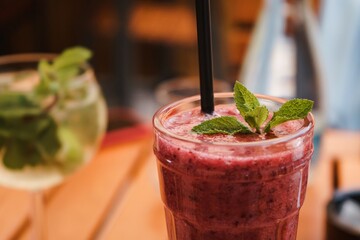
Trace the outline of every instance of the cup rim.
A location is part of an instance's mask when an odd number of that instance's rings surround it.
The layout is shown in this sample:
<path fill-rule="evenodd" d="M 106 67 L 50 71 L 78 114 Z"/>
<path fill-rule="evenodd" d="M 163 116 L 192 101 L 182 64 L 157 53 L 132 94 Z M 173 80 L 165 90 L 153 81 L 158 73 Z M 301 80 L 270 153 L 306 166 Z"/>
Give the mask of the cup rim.
<path fill-rule="evenodd" d="M 309 124 L 295 132 L 287 135 L 276 138 L 249 142 L 239 142 L 233 143 L 225 142 L 206 142 L 195 139 L 189 139 L 183 136 L 180 136 L 168 130 L 162 123 L 161 118 L 165 116 L 173 109 L 182 104 L 194 102 L 200 100 L 200 95 L 194 95 L 196 96 L 188 97 L 183 99 L 169 104 L 162 107 L 158 110 L 155 113 L 152 120 L 154 130 L 160 133 L 165 136 L 178 140 L 185 142 L 205 145 L 212 146 L 219 146 L 228 147 L 232 146 L 241 147 L 254 147 L 267 146 L 284 143 L 300 137 L 305 135 L 309 132 L 314 129 L 314 117 L 312 113 L 308 113 L 307 119 L 309 120 Z M 279 104 L 283 104 L 288 100 L 280 98 L 269 96 L 261 94 L 254 94 L 257 98 L 266 100 L 274 102 Z M 233 96 L 233 92 L 226 92 L 222 93 L 214 93 L 214 98 L 228 98 Z"/>

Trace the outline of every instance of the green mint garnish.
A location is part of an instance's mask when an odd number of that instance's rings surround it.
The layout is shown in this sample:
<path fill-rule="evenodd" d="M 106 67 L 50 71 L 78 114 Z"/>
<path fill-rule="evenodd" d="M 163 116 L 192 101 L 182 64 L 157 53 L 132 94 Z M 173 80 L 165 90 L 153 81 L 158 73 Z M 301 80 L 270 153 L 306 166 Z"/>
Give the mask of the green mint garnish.
<path fill-rule="evenodd" d="M 253 110 L 247 113 L 246 113 L 244 118 L 245 120 L 251 127 L 256 129 L 256 132 L 260 133 L 260 128 L 265 121 L 267 120 L 269 113 L 268 109 L 264 106 L 258 106 Z"/>
<path fill-rule="evenodd" d="M 236 105 L 237 108 L 242 116 L 245 117 L 247 113 L 248 113 L 254 110 L 258 107 L 260 107 L 260 103 L 259 102 L 255 95 L 250 92 L 247 88 L 238 82 L 236 82 L 234 88 L 234 98 Z"/>
<path fill-rule="evenodd" d="M 263 126 L 268 119 L 269 115 L 269 111 L 266 106 L 262 106 L 256 96 L 240 83 L 236 81 L 234 88 L 234 100 L 237 108 L 249 127 L 241 123 L 236 117 L 224 116 L 215 118 L 205 121 L 191 129 L 198 134 L 215 134 L 219 133 L 232 135 L 239 133 L 259 133 L 257 134 L 267 133 L 276 126 L 287 121 L 305 118 L 312 109 L 313 105 L 313 101 L 302 99 L 296 99 L 290 100 L 283 104 L 279 110 L 275 112 L 265 127 Z"/>
<path fill-rule="evenodd" d="M 312 101 L 305 99 L 292 99 L 283 104 L 279 110 L 275 112 L 272 118 L 269 122 L 265 128 L 265 132 L 269 132 L 270 130 L 271 129 L 278 125 L 287 121 L 305 118 L 312 109 L 313 105 L 313 101 Z"/>
<path fill-rule="evenodd" d="M 224 116 L 222 117 L 214 118 L 210 120 L 205 121 L 202 123 L 194 127 L 192 130 L 198 133 L 205 134 L 215 134 L 219 133 L 228 134 L 232 135 L 238 133 L 250 133 L 251 131 L 234 117 L 230 116 Z"/>
<path fill-rule="evenodd" d="M 82 72 L 85 64 L 92 54 L 90 50 L 80 47 L 74 47 L 66 50 L 51 62 L 45 60 L 41 60 L 38 65 L 39 82 L 32 92 L 4 92 L 0 94 L 0 153 L 4 166 L 10 169 L 21 169 L 27 165 L 32 166 L 43 164 L 50 164 L 56 162 L 56 156 L 63 145 L 58 135 L 61 128 L 55 120 L 50 114 L 53 107 L 60 107 L 64 102 L 72 97 L 69 87 L 71 80 Z"/>

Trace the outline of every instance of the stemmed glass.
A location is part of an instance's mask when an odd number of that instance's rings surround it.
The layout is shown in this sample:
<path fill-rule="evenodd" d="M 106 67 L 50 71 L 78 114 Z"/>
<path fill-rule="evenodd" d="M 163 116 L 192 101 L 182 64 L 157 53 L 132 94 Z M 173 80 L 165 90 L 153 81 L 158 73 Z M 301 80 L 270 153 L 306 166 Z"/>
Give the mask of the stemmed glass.
<path fill-rule="evenodd" d="M 78 74 L 68 81 L 65 97 L 55 93 L 51 96 L 45 98 L 38 102 L 32 99 L 33 93 L 40 81 L 39 73 L 37 70 L 39 61 L 43 59 L 52 60 L 56 55 L 44 54 L 21 54 L 0 57 L 0 185 L 7 187 L 27 190 L 31 192 L 33 204 L 32 219 L 32 238 L 38 240 L 46 238 L 44 226 L 43 191 L 62 182 L 68 176 L 72 174 L 91 160 L 104 134 L 106 126 L 106 105 L 95 77 L 93 69 L 87 64 L 83 64 Z"/>

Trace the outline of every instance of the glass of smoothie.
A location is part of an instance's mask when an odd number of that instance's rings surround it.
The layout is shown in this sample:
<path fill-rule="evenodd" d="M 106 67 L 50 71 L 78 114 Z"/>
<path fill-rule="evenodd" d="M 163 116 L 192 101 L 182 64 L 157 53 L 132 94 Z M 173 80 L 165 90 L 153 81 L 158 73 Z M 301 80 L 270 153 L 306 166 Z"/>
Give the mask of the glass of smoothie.
<path fill-rule="evenodd" d="M 164 206 L 169 240 L 296 240 L 299 211 L 304 201 L 309 169 L 309 164 L 313 151 L 313 140 L 314 120 L 310 113 L 305 119 L 288 121 L 277 126 L 268 134 L 240 134 L 230 135 L 218 134 L 206 135 L 193 133 L 190 129 L 212 116 L 202 113 L 200 107 L 200 96 L 195 96 L 173 103 L 162 108 L 155 114 L 153 121 L 155 134 L 154 151 L 157 157 L 158 173 L 162 199 Z M 217 93 L 215 97 L 215 107 L 214 116 L 234 116 L 243 121 L 235 105 L 232 93 Z M 256 95 L 262 105 L 266 106 L 271 112 L 275 112 L 286 100 L 262 95 Z"/>

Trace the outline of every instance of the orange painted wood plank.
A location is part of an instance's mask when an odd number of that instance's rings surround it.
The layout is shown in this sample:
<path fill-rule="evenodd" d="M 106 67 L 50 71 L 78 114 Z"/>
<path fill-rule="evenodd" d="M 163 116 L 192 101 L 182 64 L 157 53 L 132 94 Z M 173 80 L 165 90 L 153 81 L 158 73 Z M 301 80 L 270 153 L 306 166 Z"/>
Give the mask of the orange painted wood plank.
<path fill-rule="evenodd" d="M 90 239 L 104 215 L 109 203 L 114 196 L 116 190 L 125 182 L 132 167 L 136 160 L 138 155 L 142 148 L 144 143 L 137 143 L 129 144 L 102 152 L 93 164 L 83 171 L 82 175 L 78 175 L 69 183 L 64 185 L 49 204 L 47 208 L 47 212 L 49 217 L 48 230 L 50 239 L 58 240 L 69 239 Z"/>
<path fill-rule="evenodd" d="M 165 220 L 163 209 L 163 205 L 161 201 L 158 185 L 157 173 L 155 160 L 151 153 L 149 157 L 148 162 L 141 170 L 138 176 L 131 186 L 124 199 L 122 205 L 118 208 L 117 217 L 105 235 L 105 240 L 116 240 L 120 239 L 133 240 L 163 240 L 167 239 Z"/>
<path fill-rule="evenodd" d="M 340 162 L 339 166 L 340 184 L 339 182 L 341 191 L 350 190 L 360 189 L 360 151 L 358 157 L 350 158 L 344 158 L 339 160 Z"/>
<path fill-rule="evenodd" d="M 18 230 L 25 224 L 26 218 L 28 216 L 30 199 L 28 193 L 23 191 L 15 190 L 4 188 L 0 188 L 0 239 L 3 240 L 11 239 Z"/>

